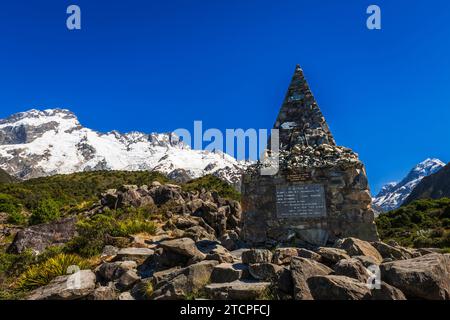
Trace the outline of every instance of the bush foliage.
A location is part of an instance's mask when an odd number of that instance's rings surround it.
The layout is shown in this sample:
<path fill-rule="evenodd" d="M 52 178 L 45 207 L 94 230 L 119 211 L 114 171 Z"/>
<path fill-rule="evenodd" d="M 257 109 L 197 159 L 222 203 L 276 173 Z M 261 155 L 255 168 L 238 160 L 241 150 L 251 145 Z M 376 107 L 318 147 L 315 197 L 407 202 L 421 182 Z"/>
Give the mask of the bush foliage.
<path fill-rule="evenodd" d="M 27 291 L 47 284 L 56 277 L 69 274 L 69 267 L 75 267 L 80 270 L 87 269 L 90 267 L 90 263 L 86 260 L 76 255 L 61 253 L 48 259 L 43 262 L 29 266 L 25 272 L 21 274 L 17 281 L 16 286 L 19 290 L 23 290 Z"/>
<path fill-rule="evenodd" d="M 239 201 L 241 197 L 240 193 L 232 186 L 226 182 L 214 176 L 210 175 L 206 175 L 197 179 L 192 180 L 182 185 L 182 189 L 185 191 L 200 191 L 204 189 L 208 191 L 216 191 L 221 197 L 226 198 L 233 199 Z"/>
<path fill-rule="evenodd" d="M 32 214 L 29 221 L 30 225 L 40 224 L 42 223 L 46 223 L 57 220 L 60 216 L 60 210 L 59 206 L 57 202 L 51 199 L 46 199 L 41 201 L 35 209 L 33 209 Z"/>
<path fill-rule="evenodd" d="M 96 215 L 91 218 L 87 218 L 80 220 L 77 224 L 78 236 L 66 245 L 65 251 L 69 252 L 76 253 L 84 257 L 91 257 L 100 254 L 105 245 L 107 245 L 110 237 L 126 237 L 133 234 L 144 232 L 152 235 L 156 233 L 157 227 L 156 223 L 151 220 L 151 209 L 143 208 L 136 209 L 130 208 L 126 210 L 111 210 L 104 214 L 100 214 Z"/>
<path fill-rule="evenodd" d="M 380 235 L 383 240 L 388 240 L 392 239 L 405 246 L 420 247 L 432 247 L 445 249 L 450 247 L 450 198 L 443 198 L 436 200 L 419 200 L 395 210 L 380 215 L 376 220 L 377 225 Z"/>
<path fill-rule="evenodd" d="M 155 181 L 163 183 L 169 180 L 163 175 L 155 172 L 141 171 L 137 172 L 119 171 L 94 171 L 90 172 L 84 172 L 65 175 L 58 175 L 28 180 L 17 183 L 0 184 L 0 194 L 6 194 L 13 198 L 25 208 L 31 211 L 39 206 L 41 202 L 47 199 L 51 199 L 58 203 L 61 209 L 66 212 L 72 208 L 77 207 L 83 202 L 96 201 L 100 193 L 108 189 L 118 188 L 125 184 L 148 185 Z"/>

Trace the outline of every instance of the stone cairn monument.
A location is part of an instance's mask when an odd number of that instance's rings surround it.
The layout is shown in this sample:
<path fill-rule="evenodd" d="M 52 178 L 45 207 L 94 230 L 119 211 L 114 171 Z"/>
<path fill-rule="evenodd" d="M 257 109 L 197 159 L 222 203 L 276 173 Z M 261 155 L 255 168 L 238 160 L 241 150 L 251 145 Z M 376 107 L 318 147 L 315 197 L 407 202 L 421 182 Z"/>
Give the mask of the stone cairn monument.
<path fill-rule="evenodd" d="M 354 237 L 370 241 L 378 240 L 367 177 L 363 163 L 358 159 L 358 155 L 348 148 L 337 146 L 326 122 L 305 79 L 302 69 L 298 65 L 273 129 L 279 129 L 279 169 L 276 175 L 262 175 L 260 170 L 263 165 L 259 163 L 250 167 L 242 177 L 242 200 L 243 214 L 242 239 L 253 246 L 285 244 L 311 246 L 322 246 L 344 237 Z"/>

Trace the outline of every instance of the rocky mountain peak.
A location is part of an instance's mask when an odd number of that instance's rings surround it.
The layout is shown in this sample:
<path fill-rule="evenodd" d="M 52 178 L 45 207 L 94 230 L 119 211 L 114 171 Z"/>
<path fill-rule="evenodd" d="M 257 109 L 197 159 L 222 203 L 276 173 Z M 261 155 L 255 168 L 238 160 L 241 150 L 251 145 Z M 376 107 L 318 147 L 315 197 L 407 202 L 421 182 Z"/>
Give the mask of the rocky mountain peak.
<path fill-rule="evenodd" d="M 60 120 L 70 120 L 75 121 L 79 124 L 77 117 L 74 113 L 67 109 L 61 109 L 57 108 L 55 109 L 50 109 L 42 110 L 32 109 L 27 111 L 14 114 L 10 116 L 5 119 L 1 119 L 0 122 L 1 125 L 5 125 L 9 124 L 14 125 L 28 125 L 32 126 L 51 121 Z"/>
<path fill-rule="evenodd" d="M 94 170 L 156 170 L 175 178 L 182 172 L 182 179 L 195 178 L 208 174 L 216 175 L 231 183 L 239 185 L 241 172 L 248 165 L 222 153 L 212 153 L 201 150 L 193 150 L 181 141 L 179 137 L 173 133 L 153 133 L 149 134 L 136 131 L 121 133 L 115 130 L 108 133 L 101 133 L 82 126 L 74 113 L 66 109 L 53 109 L 39 110 L 34 109 L 16 114 L 0 121 L 0 167 L 15 177 L 26 179 L 44 176 Z"/>
<path fill-rule="evenodd" d="M 397 183 L 390 183 L 382 187 L 381 191 L 377 195 L 373 200 L 375 205 L 385 211 L 389 211 L 397 208 L 403 204 L 404 202 L 423 178 L 435 173 L 444 167 L 445 163 L 438 159 L 434 158 L 428 158 L 415 166 L 409 171 L 407 176 Z"/>

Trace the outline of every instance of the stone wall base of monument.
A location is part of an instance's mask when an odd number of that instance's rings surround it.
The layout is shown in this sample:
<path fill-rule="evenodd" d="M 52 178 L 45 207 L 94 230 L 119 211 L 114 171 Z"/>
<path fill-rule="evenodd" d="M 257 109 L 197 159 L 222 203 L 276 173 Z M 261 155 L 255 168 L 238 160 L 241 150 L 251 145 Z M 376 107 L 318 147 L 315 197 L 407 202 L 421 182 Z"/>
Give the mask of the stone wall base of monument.
<path fill-rule="evenodd" d="M 251 245 L 276 245 L 280 244 L 322 246 L 328 243 L 334 243 L 338 238 L 353 237 L 369 241 L 375 241 L 379 240 L 374 221 L 374 213 L 371 207 L 371 198 L 364 166 L 359 160 L 354 162 L 327 168 L 302 168 L 281 172 L 274 176 L 262 176 L 256 167 L 249 171 L 243 176 L 242 189 L 243 222 L 241 235 L 244 241 Z"/>

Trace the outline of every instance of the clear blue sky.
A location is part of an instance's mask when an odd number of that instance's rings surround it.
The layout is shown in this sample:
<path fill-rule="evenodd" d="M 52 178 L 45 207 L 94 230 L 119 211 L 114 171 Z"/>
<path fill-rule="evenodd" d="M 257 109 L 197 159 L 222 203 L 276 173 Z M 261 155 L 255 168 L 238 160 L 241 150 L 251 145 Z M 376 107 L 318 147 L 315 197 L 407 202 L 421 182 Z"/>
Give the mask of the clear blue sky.
<path fill-rule="evenodd" d="M 0 118 L 32 108 L 69 108 L 77 114 L 83 125 L 101 131 L 110 130 L 156 132 L 169 131 L 180 127 L 191 128 L 194 120 L 203 120 L 205 128 L 267 128 L 272 127 L 296 63 L 301 64 L 338 143 L 353 148 L 365 162 L 374 193 L 383 183 L 401 178 L 416 163 L 428 157 L 437 157 L 449 162 L 450 76 L 450 1 L 444 0 L 373 0 L 321 1 L 207 0 L 178 1 L 136 0 L 119 1 L 91 0 L 54 1 L 46 0 L 16 0 L 2 2 L 0 14 Z M 70 31 L 65 28 L 66 9 L 69 4 L 78 4 L 82 11 L 82 31 Z M 378 4 L 382 10 L 382 31 L 370 31 L 365 27 L 366 9 L 369 4 Z"/>

